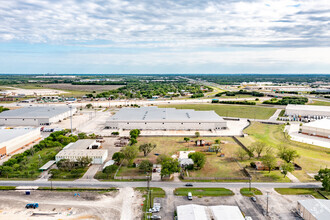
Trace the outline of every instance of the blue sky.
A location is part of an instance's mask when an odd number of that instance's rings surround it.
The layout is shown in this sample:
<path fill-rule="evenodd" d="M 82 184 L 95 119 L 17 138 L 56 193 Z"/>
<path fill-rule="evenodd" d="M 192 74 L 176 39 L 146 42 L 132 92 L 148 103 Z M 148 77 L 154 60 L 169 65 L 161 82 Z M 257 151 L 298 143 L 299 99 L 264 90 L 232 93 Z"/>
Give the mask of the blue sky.
<path fill-rule="evenodd" d="M 195 1 L 187 0 L 12 0 L 0 0 L 0 73 L 154 73 L 330 73 L 330 0 L 221 0 L 215 1 L 201 0 Z"/>

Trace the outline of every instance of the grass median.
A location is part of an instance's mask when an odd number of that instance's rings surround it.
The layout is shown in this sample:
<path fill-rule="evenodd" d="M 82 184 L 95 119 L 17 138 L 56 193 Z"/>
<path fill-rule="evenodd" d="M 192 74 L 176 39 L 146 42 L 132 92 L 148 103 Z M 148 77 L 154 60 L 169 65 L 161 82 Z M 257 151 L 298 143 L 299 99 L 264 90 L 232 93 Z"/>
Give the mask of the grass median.
<path fill-rule="evenodd" d="M 311 195 L 318 199 L 326 199 L 318 193 L 318 191 L 323 194 L 323 195 L 329 199 L 330 197 L 330 192 L 323 191 L 322 189 L 308 188 L 274 188 L 275 191 L 282 195 Z"/>
<path fill-rule="evenodd" d="M 242 188 L 241 187 L 240 192 L 243 196 L 251 197 L 255 195 L 263 195 L 261 191 L 259 189 L 255 188 L 251 188 L 251 190 L 248 188 Z"/>
<path fill-rule="evenodd" d="M 225 188 L 176 188 L 174 191 L 174 195 L 179 196 L 187 196 L 189 191 L 190 192 L 191 192 L 193 196 L 203 197 L 206 196 L 210 196 L 214 197 L 219 196 L 231 196 L 235 194 L 230 190 Z"/>

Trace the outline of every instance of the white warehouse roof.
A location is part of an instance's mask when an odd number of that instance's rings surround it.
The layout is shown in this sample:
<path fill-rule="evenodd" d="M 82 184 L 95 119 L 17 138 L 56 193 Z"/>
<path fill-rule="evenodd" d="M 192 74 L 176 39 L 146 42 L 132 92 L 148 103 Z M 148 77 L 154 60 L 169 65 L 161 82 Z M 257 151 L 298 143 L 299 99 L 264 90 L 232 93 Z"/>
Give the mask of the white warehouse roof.
<path fill-rule="evenodd" d="M 27 128 L 23 128 L 5 129 L 0 129 L 0 143 L 6 142 L 18 137 L 29 133 L 36 130 L 38 130 L 41 128 L 33 128 L 29 127 Z"/>
<path fill-rule="evenodd" d="M 330 117 L 330 106 L 326 106 L 308 105 L 296 105 L 290 104 L 286 106 L 286 114 L 290 115 L 294 114 L 299 115 L 321 115 Z"/>
<path fill-rule="evenodd" d="M 323 129 L 330 130 L 330 119 L 324 118 L 325 119 L 318 120 L 304 124 L 303 127 L 306 127 L 318 129 Z"/>
<path fill-rule="evenodd" d="M 95 139 L 81 139 L 69 144 L 65 147 L 64 146 L 63 150 L 75 150 L 77 149 L 86 150 L 92 145 L 99 145 L 97 146 L 101 145 L 98 143 L 97 144 Z"/>
<path fill-rule="evenodd" d="M 106 151 L 108 150 L 62 150 L 55 156 L 57 157 L 61 157 L 65 156 L 68 157 L 101 157 L 108 152 Z"/>
<path fill-rule="evenodd" d="M 213 111 L 196 111 L 192 109 L 186 109 L 164 108 L 159 108 L 155 106 L 153 107 L 129 108 L 123 108 L 113 116 L 110 119 L 110 121 L 138 121 L 142 122 L 147 121 L 167 121 L 188 122 L 192 122 L 196 121 L 201 122 L 216 122 L 223 121 L 223 119 Z"/>
<path fill-rule="evenodd" d="M 225 205 L 213 206 L 206 206 L 191 204 L 187 205 L 177 206 L 177 212 L 178 220 L 244 220 L 244 218 L 240 210 L 237 206 L 229 206 Z"/>
<path fill-rule="evenodd" d="M 330 215 L 330 200 L 316 199 L 310 199 L 306 200 L 299 200 L 298 203 L 299 203 L 312 215 L 318 220 L 328 220 Z"/>
<path fill-rule="evenodd" d="M 71 109 L 67 106 L 48 106 L 46 107 L 25 107 L 13 110 L 5 111 L 1 113 L 0 114 L 0 118 L 51 118 L 56 116 L 67 112 Z M 73 107 L 73 113 L 75 109 L 75 107 Z"/>

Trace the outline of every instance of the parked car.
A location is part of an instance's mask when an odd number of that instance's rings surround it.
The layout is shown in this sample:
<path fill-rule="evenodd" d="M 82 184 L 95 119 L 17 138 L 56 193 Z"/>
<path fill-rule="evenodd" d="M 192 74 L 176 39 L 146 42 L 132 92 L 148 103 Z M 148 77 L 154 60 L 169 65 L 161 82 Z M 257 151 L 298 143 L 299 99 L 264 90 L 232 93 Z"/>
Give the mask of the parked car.
<path fill-rule="evenodd" d="M 188 200 L 192 200 L 192 193 L 190 192 L 189 191 L 187 196 Z"/>
<path fill-rule="evenodd" d="M 33 208 L 34 209 L 39 207 L 38 203 L 29 203 L 27 204 L 26 204 L 25 208 L 30 209 L 28 208 Z"/>
<path fill-rule="evenodd" d="M 193 187 L 193 184 L 192 183 L 188 183 L 184 185 L 187 187 Z"/>
<path fill-rule="evenodd" d="M 251 197 L 251 200 L 254 202 L 256 202 L 256 197 Z"/>

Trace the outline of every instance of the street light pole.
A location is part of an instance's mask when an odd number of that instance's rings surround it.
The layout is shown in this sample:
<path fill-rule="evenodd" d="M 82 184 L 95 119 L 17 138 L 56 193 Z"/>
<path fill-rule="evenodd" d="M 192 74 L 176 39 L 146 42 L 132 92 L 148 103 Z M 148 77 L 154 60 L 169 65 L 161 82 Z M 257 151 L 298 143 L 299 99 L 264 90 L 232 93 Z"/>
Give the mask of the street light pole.
<path fill-rule="evenodd" d="M 269 201 L 269 194 L 268 196 L 269 192 L 265 192 L 267 193 L 267 203 L 266 212 L 266 216 L 268 216 L 269 212 L 268 213 Z"/>

